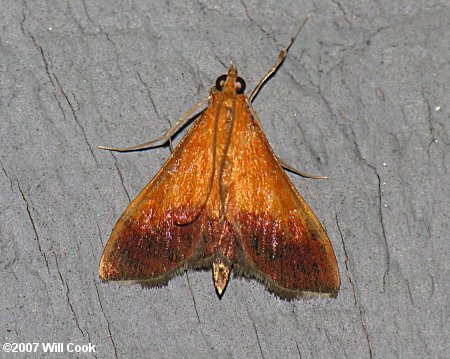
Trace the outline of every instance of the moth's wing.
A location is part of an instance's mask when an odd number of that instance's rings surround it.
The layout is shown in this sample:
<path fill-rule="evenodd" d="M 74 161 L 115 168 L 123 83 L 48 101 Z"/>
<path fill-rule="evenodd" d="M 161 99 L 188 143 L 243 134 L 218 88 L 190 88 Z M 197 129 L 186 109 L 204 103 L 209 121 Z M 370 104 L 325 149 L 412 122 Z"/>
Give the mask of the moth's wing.
<path fill-rule="evenodd" d="M 201 252 L 200 212 L 205 204 L 212 180 L 213 146 L 213 114 L 209 106 L 200 116 L 187 133 L 160 171 L 133 201 L 129 205 L 115 226 L 104 250 L 100 264 L 99 275 L 104 280 L 127 280 L 139 282 L 146 286 L 160 285 L 166 283 L 176 272 L 194 264 Z"/>
<path fill-rule="evenodd" d="M 228 161 L 223 180 L 228 189 L 227 202 L 227 220 L 233 227 L 241 246 L 237 265 L 238 273 L 246 276 L 255 277 L 266 283 L 268 289 L 285 298 L 321 296 L 336 296 L 340 285 L 339 271 L 331 243 L 324 229 L 311 209 L 294 187 L 278 161 L 259 124 L 250 113 L 244 100 L 236 101 L 235 120 L 228 156 Z"/>

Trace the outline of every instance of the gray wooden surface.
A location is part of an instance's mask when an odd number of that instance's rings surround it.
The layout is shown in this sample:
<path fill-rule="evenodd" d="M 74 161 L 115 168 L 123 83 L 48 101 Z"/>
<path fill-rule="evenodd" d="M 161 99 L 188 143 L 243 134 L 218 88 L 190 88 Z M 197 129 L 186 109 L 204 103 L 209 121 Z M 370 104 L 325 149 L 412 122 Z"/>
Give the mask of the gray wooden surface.
<path fill-rule="evenodd" d="M 50 357 L 148 358 L 449 358 L 449 308 L 450 92 L 450 8 L 447 1 L 249 1 L 61 1 L 0 0 L 0 330 L 2 343 L 57 342 L 96 345 L 96 353 L 54 355 Z M 169 155 L 168 146 L 149 151 L 121 154 L 97 150 L 96 145 L 133 145 L 162 134 L 183 112 L 202 98 L 233 57 L 250 90 L 272 63 L 297 24 L 308 12 L 313 15 L 278 74 L 266 85 L 254 103 L 268 137 L 279 157 L 304 171 L 330 176 L 326 182 L 290 176 L 327 229 L 338 259 L 343 286 L 336 300 L 284 301 L 268 293 L 259 282 L 232 278 L 222 300 L 216 298 L 210 272 L 193 272 L 174 278 L 164 288 L 147 290 L 99 282 L 98 263 L 109 232 L 129 202 L 154 175 Z M 0 357 L 48 357 L 40 347 L 35 354 L 1 353 Z"/>

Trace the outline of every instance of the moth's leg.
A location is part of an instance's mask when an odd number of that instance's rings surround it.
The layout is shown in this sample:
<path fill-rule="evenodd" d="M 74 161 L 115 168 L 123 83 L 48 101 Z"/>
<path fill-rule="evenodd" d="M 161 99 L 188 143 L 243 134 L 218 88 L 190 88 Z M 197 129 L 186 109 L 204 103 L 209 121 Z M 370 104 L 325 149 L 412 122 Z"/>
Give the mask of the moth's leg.
<path fill-rule="evenodd" d="M 106 150 L 122 152 L 139 150 L 153 147 L 164 144 L 168 141 L 171 145 L 171 140 L 172 136 L 176 134 L 179 130 L 186 119 L 206 102 L 210 100 L 212 96 L 210 94 L 195 105 L 186 111 L 178 121 L 162 136 L 144 143 L 128 147 L 117 147 L 97 146 L 97 148 Z"/>
<path fill-rule="evenodd" d="M 287 164 L 283 161 L 279 159 L 278 159 L 282 167 L 289 171 L 293 172 L 294 173 L 303 177 L 314 179 L 328 179 L 328 177 L 326 176 L 314 175 L 303 172 Z"/>
<path fill-rule="evenodd" d="M 169 147 L 172 154 L 174 151 L 173 142 L 172 144 L 172 139 L 173 138 L 169 137 L 168 141 L 169 143 Z M 169 124 L 171 129 L 173 127 L 169 119 L 166 118 L 166 120 Z"/>
<path fill-rule="evenodd" d="M 300 176 L 315 179 L 326 179 L 329 177 L 324 176 L 314 175 L 301 171 L 287 164 L 284 161 L 280 160 L 277 156 L 277 158 L 280 163 L 282 167 Z M 246 103 L 249 110 L 253 118 L 260 128 L 262 129 L 262 126 L 258 116 L 249 99 L 247 97 L 246 99 Z"/>
<path fill-rule="evenodd" d="M 267 72 L 261 79 L 256 86 L 249 97 L 250 101 L 253 101 L 254 97 L 256 96 L 260 89 L 264 84 L 280 66 L 283 62 L 286 57 L 290 47 L 294 42 L 298 35 L 301 31 L 306 23 L 310 19 L 310 15 L 307 15 L 301 23 L 294 34 L 291 38 L 289 44 L 283 49 L 281 51 L 275 63 Z"/>

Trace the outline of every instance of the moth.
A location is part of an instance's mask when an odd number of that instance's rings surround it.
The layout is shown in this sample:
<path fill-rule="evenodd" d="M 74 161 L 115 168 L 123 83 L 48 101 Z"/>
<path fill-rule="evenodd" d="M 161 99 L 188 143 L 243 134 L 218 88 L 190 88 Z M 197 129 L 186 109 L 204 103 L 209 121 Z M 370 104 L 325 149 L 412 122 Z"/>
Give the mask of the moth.
<path fill-rule="evenodd" d="M 280 53 L 273 67 L 265 74 L 249 97 L 244 94 L 245 81 L 239 77 L 235 65 L 231 64 L 227 74 L 219 77 L 206 98 L 186 112 L 164 136 L 140 145 L 125 148 L 99 147 L 107 150 L 126 151 L 152 147 L 156 143 L 167 143 L 186 119 L 203 105 L 207 105 L 161 169 L 142 191 L 129 205 L 116 224 L 104 249 L 99 268 L 100 278 L 105 281 L 132 281 L 148 287 L 165 285 L 173 276 L 189 269 L 211 269 L 214 286 L 220 298 L 224 292 L 232 271 L 239 276 L 255 278 L 263 282 L 270 291 L 283 298 L 312 297 L 317 296 L 336 297 L 340 284 L 339 271 L 331 243 L 319 220 L 288 178 L 282 166 L 304 175 L 279 161 L 264 134 L 259 120 L 251 103 L 261 87 L 283 62 L 290 47 L 309 17 L 306 17 L 289 43 Z"/>

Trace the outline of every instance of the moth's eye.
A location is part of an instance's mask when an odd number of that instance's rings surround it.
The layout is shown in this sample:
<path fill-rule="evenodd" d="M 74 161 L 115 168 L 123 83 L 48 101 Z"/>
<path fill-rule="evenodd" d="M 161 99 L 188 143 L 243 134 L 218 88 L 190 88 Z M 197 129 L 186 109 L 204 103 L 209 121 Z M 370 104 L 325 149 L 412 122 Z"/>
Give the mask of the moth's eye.
<path fill-rule="evenodd" d="M 237 77 L 236 84 L 236 90 L 237 94 L 243 94 L 245 90 L 246 85 L 245 81 L 240 77 Z"/>
<path fill-rule="evenodd" d="M 227 78 L 227 75 L 221 75 L 221 76 L 217 78 L 215 87 L 216 87 L 217 90 L 220 91 L 222 90 Z"/>

